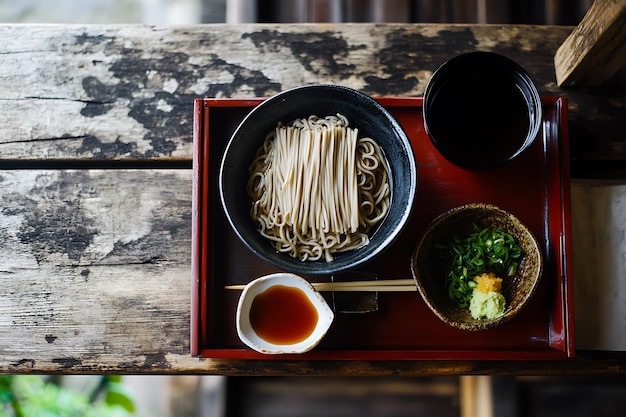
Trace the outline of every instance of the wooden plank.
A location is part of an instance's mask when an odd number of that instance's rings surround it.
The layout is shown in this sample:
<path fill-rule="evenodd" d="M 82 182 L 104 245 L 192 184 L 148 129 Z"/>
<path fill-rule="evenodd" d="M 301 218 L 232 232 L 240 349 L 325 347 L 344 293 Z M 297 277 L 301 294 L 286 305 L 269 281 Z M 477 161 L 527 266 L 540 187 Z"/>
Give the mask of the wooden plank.
<path fill-rule="evenodd" d="M 626 0 L 596 0 L 580 23 L 557 50 L 554 59 L 557 82 L 559 86 L 600 86 L 611 77 L 626 64 L 626 4 Z"/>
<path fill-rule="evenodd" d="M 134 265 L 88 265 L 77 267 L 45 267 L 2 274 L 3 291 L 0 304 L 2 341 L 0 372 L 16 373 L 78 372 L 82 373 L 133 372 L 164 372 L 171 368 L 170 356 L 188 357 L 189 329 L 188 293 L 190 268 L 164 260 Z"/>
<path fill-rule="evenodd" d="M 344 375 L 515 374 L 615 374 L 625 372 L 625 358 L 609 352 L 594 356 L 579 351 L 573 361 L 479 361 L 340 361 L 336 362 L 286 361 L 205 360 L 191 357 L 189 348 L 191 273 L 191 170 L 5 170 L 0 172 L 0 357 L 0 373 L 147 373 L 249 375 Z M 583 232 L 587 212 L 580 212 L 576 222 Z M 598 279 L 592 272 L 576 279 L 588 281 Z"/>
<path fill-rule="evenodd" d="M 169 368 L 169 355 L 188 357 L 190 309 L 191 170 L 168 170 L 152 171 L 124 170 L 80 171 L 0 171 L 0 199 L 3 203 L 0 217 L 0 372 L 45 372 L 74 371 L 99 373 L 114 370 L 163 371 Z"/>
<path fill-rule="evenodd" d="M 512 57 L 526 68 L 544 95 L 564 95 L 569 98 L 572 158 L 575 176 L 579 166 L 606 167 L 606 161 L 623 162 L 626 157 L 626 122 L 622 116 L 626 105 L 626 97 L 616 88 L 601 94 L 577 89 L 563 90 L 555 84 L 553 59 L 557 48 L 571 32 L 571 27 L 546 26 L 410 24 L 324 24 L 296 25 L 253 24 L 249 25 L 204 25 L 185 27 L 154 27 L 138 25 L 0 25 L 0 35 L 5 41 L 0 44 L 0 161 L 27 161 L 134 160 L 191 161 L 193 99 L 200 97 L 241 97 L 270 96 L 280 91 L 304 84 L 320 82 L 342 84 L 375 96 L 421 96 L 431 74 L 442 62 L 458 54 L 475 50 L 490 50 Z M 619 77 L 621 83 L 626 85 L 626 77 Z"/>

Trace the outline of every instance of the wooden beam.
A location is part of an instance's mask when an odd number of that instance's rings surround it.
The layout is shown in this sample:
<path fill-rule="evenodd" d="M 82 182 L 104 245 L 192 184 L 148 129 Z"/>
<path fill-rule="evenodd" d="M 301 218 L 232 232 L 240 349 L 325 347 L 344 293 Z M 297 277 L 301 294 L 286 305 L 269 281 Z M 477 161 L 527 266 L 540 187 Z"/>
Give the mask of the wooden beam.
<path fill-rule="evenodd" d="M 557 50 L 554 59 L 557 82 L 558 86 L 600 86 L 620 69 L 626 62 L 626 0 L 596 0 L 580 23 Z"/>
<path fill-rule="evenodd" d="M 487 375 L 462 375 L 460 378 L 460 393 L 461 417 L 494 417 L 493 404 L 494 400 L 491 391 L 491 376 Z"/>

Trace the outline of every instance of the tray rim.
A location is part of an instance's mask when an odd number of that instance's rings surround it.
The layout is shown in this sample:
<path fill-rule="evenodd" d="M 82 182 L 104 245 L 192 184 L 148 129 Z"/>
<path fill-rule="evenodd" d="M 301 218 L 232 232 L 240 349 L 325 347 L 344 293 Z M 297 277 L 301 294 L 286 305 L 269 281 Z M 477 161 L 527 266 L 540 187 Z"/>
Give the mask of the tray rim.
<path fill-rule="evenodd" d="M 200 345 L 206 338 L 207 314 L 201 299 L 206 292 L 206 280 L 202 277 L 206 267 L 200 259 L 206 259 L 207 249 L 201 245 L 203 225 L 207 220 L 202 217 L 202 194 L 207 191 L 207 185 L 200 174 L 205 164 L 202 156 L 209 152 L 208 125 L 203 122 L 210 108 L 252 108 L 269 97 L 241 98 L 199 98 L 194 100 L 193 151 L 192 248 L 192 264 L 190 350 L 192 356 L 215 359 L 280 360 L 491 360 L 551 360 L 575 357 L 573 297 L 573 284 L 571 260 L 572 246 L 571 237 L 569 136 L 568 132 L 567 97 L 548 95 L 542 97 L 542 105 L 555 107 L 555 122 L 551 126 L 559 139 L 550 141 L 549 145 L 556 146 L 557 163 L 551 165 L 547 171 L 558 178 L 560 195 L 551 197 L 559 200 L 561 223 L 559 240 L 561 257 L 558 261 L 557 272 L 560 276 L 555 278 L 561 283 L 555 296 L 559 302 L 554 303 L 549 319 L 548 330 L 550 338 L 545 348 L 535 349 L 435 349 L 315 350 L 307 353 L 305 357 L 301 355 L 265 355 L 240 347 L 233 348 L 221 347 L 209 348 Z M 373 98 L 385 107 L 422 107 L 423 97 L 382 96 Z M 554 316 L 560 317 L 562 323 L 555 329 Z M 544 115 L 543 126 L 548 122 Z"/>

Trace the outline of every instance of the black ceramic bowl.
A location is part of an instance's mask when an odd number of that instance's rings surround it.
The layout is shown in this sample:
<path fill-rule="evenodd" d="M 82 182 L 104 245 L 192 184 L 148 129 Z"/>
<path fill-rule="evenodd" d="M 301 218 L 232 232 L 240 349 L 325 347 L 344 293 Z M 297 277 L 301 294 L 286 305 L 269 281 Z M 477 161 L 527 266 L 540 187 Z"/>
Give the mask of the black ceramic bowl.
<path fill-rule="evenodd" d="M 310 85 L 287 90 L 266 100 L 252 110 L 239 125 L 229 141 L 221 162 L 219 181 L 219 189 L 222 205 L 229 222 L 240 239 L 257 255 L 264 260 L 285 271 L 301 274 L 330 274 L 354 267 L 370 260 L 387 248 L 396 238 L 407 222 L 413 205 L 417 182 L 417 169 L 410 142 L 400 125 L 385 109 L 369 96 L 352 89 L 335 85 Z M 371 234 L 369 244 L 359 249 L 336 254 L 333 261 L 301 261 L 283 253 L 278 253 L 264 236 L 260 234 L 250 215 L 251 201 L 246 192 L 246 184 L 250 175 L 248 168 L 267 133 L 274 129 L 279 122 L 287 123 L 295 119 L 315 115 L 323 117 L 340 113 L 347 117 L 351 126 L 359 129 L 359 135 L 368 136 L 374 139 L 382 149 L 389 164 L 391 181 L 391 205 L 389 213 Z"/>
<path fill-rule="evenodd" d="M 425 129 L 434 145 L 443 156 L 455 165 L 465 168 L 475 169 L 496 167 L 513 160 L 532 144 L 539 131 L 542 118 L 542 108 L 540 95 L 527 72 L 513 60 L 498 54 L 487 52 L 473 52 L 457 56 L 444 63 L 434 72 L 424 92 L 423 113 Z"/>

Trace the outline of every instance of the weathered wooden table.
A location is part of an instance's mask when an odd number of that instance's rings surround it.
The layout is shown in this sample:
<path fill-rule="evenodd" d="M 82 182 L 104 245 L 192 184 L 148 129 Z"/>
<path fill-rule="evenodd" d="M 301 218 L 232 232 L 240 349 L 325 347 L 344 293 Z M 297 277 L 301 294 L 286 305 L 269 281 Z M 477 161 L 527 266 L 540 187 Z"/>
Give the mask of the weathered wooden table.
<path fill-rule="evenodd" d="M 555 83 L 553 54 L 573 28 L 526 26 L 392 25 L 355 24 L 351 25 L 213 25 L 171 28 L 138 26 L 67 26 L 0 25 L 0 249 L 0 373 L 202 373 L 233 375 L 273 374 L 294 375 L 402 375 L 502 373 L 622 373 L 625 363 L 622 353 L 580 350 L 575 359 L 560 361 L 259 361 L 198 359 L 190 356 L 192 161 L 193 99 L 207 97 L 267 97 L 291 87 L 318 82 L 342 84 L 376 96 L 420 96 L 432 72 L 445 60 L 464 51 L 487 50 L 503 53 L 525 66 L 544 95 L 564 95 L 569 99 L 572 176 L 576 179 L 626 179 L 626 76 L 621 72 L 602 88 L 560 90 Z"/>

